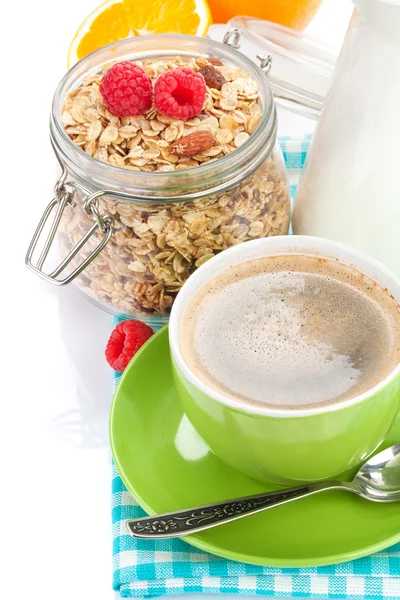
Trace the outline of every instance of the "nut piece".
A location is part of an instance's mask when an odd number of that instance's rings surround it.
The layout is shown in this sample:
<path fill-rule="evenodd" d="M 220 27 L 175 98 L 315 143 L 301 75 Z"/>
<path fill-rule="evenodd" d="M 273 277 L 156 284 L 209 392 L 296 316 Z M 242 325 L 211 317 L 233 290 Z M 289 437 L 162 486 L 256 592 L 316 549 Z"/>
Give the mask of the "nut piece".
<path fill-rule="evenodd" d="M 225 78 L 211 65 L 207 65 L 203 67 L 199 71 L 203 76 L 207 86 L 214 89 L 221 90 L 222 87 L 226 82 Z"/>
<path fill-rule="evenodd" d="M 200 130 L 181 138 L 169 145 L 168 152 L 179 157 L 184 156 L 191 157 L 202 153 L 210 149 L 214 142 L 214 136 L 209 130 Z"/>

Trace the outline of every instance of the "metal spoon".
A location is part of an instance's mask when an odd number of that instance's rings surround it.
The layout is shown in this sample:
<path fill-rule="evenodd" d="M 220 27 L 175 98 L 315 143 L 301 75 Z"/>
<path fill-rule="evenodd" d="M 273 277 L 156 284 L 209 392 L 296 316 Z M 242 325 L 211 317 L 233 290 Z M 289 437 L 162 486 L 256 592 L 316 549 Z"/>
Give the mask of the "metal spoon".
<path fill-rule="evenodd" d="M 133 536 L 139 538 L 174 538 L 196 533 L 253 514 L 314 494 L 331 489 L 342 489 L 356 494 L 368 500 L 385 503 L 400 501 L 400 443 L 385 450 L 370 458 L 360 469 L 351 482 L 331 481 L 313 483 L 281 491 L 274 491 L 241 498 L 218 502 L 197 507 L 162 514 L 152 517 L 141 518 L 127 521 L 126 525 L 129 533 Z"/>

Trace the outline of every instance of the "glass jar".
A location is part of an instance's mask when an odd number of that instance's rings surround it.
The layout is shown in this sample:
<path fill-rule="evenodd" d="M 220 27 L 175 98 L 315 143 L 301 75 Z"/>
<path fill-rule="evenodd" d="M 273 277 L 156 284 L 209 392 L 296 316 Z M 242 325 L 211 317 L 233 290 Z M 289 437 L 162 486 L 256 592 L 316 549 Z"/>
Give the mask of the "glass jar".
<path fill-rule="evenodd" d="M 173 301 L 180 288 L 193 271 L 216 253 L 231 246 L 251 239 L 288 233 L 290 217 L 290 195 L 282 154 L 276 140 L 277 131 L 276 110 L 267 78 L 260 68 L 229 45 L 202 38 L 178 35 L 154 35 L 127 39 L 108 46 L 90 55 L 72 68 L 61 81 L 54 96 L 50 126 L 51 140 L 63 173 L 56 187 L 55 198 L 47 209 L 37 230 L 27 255 L 27 266 L 45 279 L 60 286 L 74 280 L 88 298 L 104 309 L 121 316 L 135 317 L 157 326 L 166 322 Z M 92 157 L 69 139 L 61 119 L 62 106 L 67 93 L 78 87 L 84 77 L 100 72 L 104 65 L 120 60 L 159 59 L 172 56 L 188 57 L 213 57 L 230 66 L 237 66 L 249 73 L 258 84 L 262 116 L 257 129 L 239 148 L 222 158 L 191 169 L 168 172 L 134 171 L 103 163 Z M 43 266 L 56 231 L 63 258 L 61 264 L 50 273 L 44 271 Z M 41 254 L 37 247 L 45 222 L 54 209 L 56 216 Z"/>

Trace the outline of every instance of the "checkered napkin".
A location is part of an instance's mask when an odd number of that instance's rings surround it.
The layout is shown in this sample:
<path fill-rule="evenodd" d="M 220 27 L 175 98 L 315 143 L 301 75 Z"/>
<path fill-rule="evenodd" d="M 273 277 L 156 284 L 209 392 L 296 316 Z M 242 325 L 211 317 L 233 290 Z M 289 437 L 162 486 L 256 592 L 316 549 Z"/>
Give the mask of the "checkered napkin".
<path fill-rule="evenodd" d="M 400 544 L 372 556 L 341 564 L 322 567 L 285 569 L 261 567 L 222 559 L 192 547 L 179 539 L 163 540 L 141 540 L 132 538 L 125 533 L 123 520 L 141 517 L 145 514 L 126 489 L 113 464 L 112 495 L 113 548 L 113 588 L 124 598 L 147 598 L 197 592 L 278 596 L 298 598 L 323 598 L 379 600 L 400 600 Z M 292 198 L 294 197 L 299 176 L 304 163 L 310 140 L 309 136 L 301 140 L 285 137 L 280 140 L 289 174 Z"/>

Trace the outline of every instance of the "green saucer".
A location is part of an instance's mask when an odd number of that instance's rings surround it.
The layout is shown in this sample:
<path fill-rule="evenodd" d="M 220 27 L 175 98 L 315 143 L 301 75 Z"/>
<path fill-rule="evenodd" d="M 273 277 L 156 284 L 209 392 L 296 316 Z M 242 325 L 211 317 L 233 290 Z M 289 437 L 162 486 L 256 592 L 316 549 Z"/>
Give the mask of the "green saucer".
<path fill-rule="evenodd" d="M 212 454 L 185 417 L 177 397 L 171 369 L 167 329 L 163 328 L 149 341 L 131 362 L 122 377 L 114 397 L 110 420 L 110 433 L 112 452 L 118 470 L 126 486 L 142 507 L 149 515 L 257 493 L 269 489 L 277 489 L 273 485 L 267 487 L 227 466 Z M 307 567 L 347 561 L 376 552 L 400 541 L 400 503 L 384 505 L 366 501 L 345 492 L 331 491 L 284 505 L 186 538 L 187 542 L 198 548 L 229 559 L 267 566 L 286 567 Z"/>

